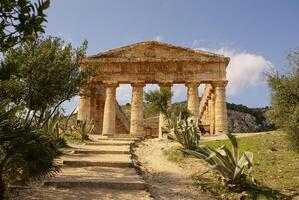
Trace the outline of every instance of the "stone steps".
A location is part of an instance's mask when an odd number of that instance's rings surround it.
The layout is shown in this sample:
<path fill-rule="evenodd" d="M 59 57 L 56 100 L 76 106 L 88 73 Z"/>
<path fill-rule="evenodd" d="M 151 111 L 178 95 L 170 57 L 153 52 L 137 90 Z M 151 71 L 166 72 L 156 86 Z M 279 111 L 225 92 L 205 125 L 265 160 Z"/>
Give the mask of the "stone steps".
<path fill-rule="evenodd" d="M 145 190 L 146 188 L 146 184 L 142 181 L 131 181 L 133 182 L 125 181 L 120 181 L 122 180 L 117 181 L 97 180 L 92 181 L 80 180 L 82 181 L 74 180 L 66 180 L 60 181 L 54 180 L 52 181 L 48 181 L 44 183 L 44 186 L 49 186 L 59 188 L 72 188 L 76 187 L 83 188 L 81 187 L 94 188 L 104 188 L 109 189 L 128 190 Z"/>
<path fill-rule="evenodd" d="M 147 186 L 145 182 L 136 172 L 130 156 L 130 145 L 137 139 L 132 137 L 126 138 L 96 138 L 94 137 L 92 142 L 87 143 L 84 145 L 70 145 L 75 149 L 71 152 L 60 157 L 60 163 L 63 164 L 62 171 L 56 176 L 44 182 L 44 186 L 50 191 L 50 188 L 55 188 L 56 191 L 73 191 L 78 193 L 78 191 L 91 190 L 89 196 L 96 191 L 108 191 L 103 194 L 108 196 L 105 199 L 132 199 L 136 200 L 141 199 L 151 199 L 149 194 L 146 190 Z M 85 198 L 84 195 L 88 194 L 83 194 L 76 197 L 86 199 L 90 199 L 90 197 Z M 126 198 L 118 198 L 113 194 L 120 194 Z M 69 195 L 72 196 L 71 192 Z"/>
<path fill-rule="evenodd" d="M 108 140 L 109 141 L 131 141 L 132 142 L 140 140 L 140 138 L 97 138 L 97 140 L 102 141 Z"/>
<path fill-rule="evenodd" d="M 148 192 L 144 190 L 119 190 L 115 189 L 95 188 L 89 188 L 85 187 L 81 189 L 79 188 L 64 188 L 46 187 L 42 187 L 26 195 L 22 195 L 22 197 L 15 200 L 34 200 L 32 199 L 39 200 L 72 200 L 76 199 L 85 200 L 133 200 L 131 199 L 138 200 L 152 200 Z"/>
<path fill-rule="evenodd" d="M 107 146 L 127 146 L 133 143 L 131 142 L 117 142 L 113 141 L 115 142 L 86 142 L 85 145 L 92 145 Z"/>
<path fill-rule="evenodd" d="M 128 151 L 124 150 L 84 150 L 76 149 L 71 153 L 78 154 L 128 154 L 131 153 L 127 150 Z"/>
<path fill-rule="evenodd" d="M 65 167 L 59 175 L 53 179 L 47 181 L 43 184 L 46 186 L 61 188 L 86 187 L 91 188 L 105 188 L 109 189 L 132 190 L 141 190 L 145 189 L 146 185 L 142 179 L 137 175 L 134 168 L 121 168 L 99 167 L 86 167 L 82 168 L 78 167 L 73 168 L 71 167 Z"/>
<path fill-rule="evenodd" d="M 133 166 L 132 162 L 118 162 L 100 161 L 84 161 L 68 160 L 64 160 L 63 163 L 64 165 L 76 167 L 84 167 L 93 166 L 110 167 L 122 168 L 125 167 L 133 167 Z"/>

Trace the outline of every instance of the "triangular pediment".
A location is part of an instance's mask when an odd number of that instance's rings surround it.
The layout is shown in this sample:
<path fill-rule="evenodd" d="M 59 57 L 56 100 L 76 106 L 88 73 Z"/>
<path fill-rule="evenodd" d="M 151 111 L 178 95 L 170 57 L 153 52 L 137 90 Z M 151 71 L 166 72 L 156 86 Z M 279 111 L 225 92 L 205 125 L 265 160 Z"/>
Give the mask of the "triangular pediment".
<path fill-rule="evenodd" d="M 185 60 L 208 59 L 213 59 L 222 58 L 222 59 L 226 58 L 221 55 L 216 54 L 204 51 L 181 47 L 155 41 L 150 41 L 148 42 L 143 42 L 137 43 L 122 47 L 114 49 L 88 57 L 88 59 L 111 60 L 145 61 L 148 60 L 150 61 L 155 60 Z"/>

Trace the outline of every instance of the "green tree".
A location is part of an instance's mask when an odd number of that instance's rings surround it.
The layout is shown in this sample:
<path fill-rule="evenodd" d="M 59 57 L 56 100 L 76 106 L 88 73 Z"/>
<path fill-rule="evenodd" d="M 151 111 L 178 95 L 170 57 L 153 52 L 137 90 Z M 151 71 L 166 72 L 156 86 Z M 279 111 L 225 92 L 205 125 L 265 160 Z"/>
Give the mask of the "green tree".
<path fill-rule="evenodd" d="M 172 96 L 173 95 L 171 91 L 165 88 L 161 88 L 161 91 L 157 90 L 146 92 L 144 94 L 145 100 L 149 105 L 149 109 L 154 111 L 155 112 L 160 112 L 167 116 L 168 118 L 169 112 L 168 101 Z"/>
<path fill-rule="evenodd" d="M 271 123 L 274 123 L 277 127 L 283 129 L 287 134 L 287 138 L 290 144 L 290 148 L 296 151 L 299 151 L 299 47 L 289 55 L 290 65 L 292 70 L 289 74 L 280 75 L 277 73 L 273 73 L 268 75 L 268 83 L 271 89 L 271 104 L 270 109 L 267 113 L 267 116 Z"/>
<path fill-rule="evenodd" d="M 87 83 L 89 75 L 93 72 L 90 70 L 80 71 L 80 62 L 85 55 L 85 51 L 87 47 L 87 42 L 85 41 L 82 46 L 76 49 L 73 48 L 71 44 L 65 44 L 65 42 L 59 38 L 53 37 L 48 37 L 44 39 L 40 38 L 33 42 L 25 44 L 21 46 L 8 51 L 1 66 L 2 70 L 10 71 L 10 73 L 3 73 L 5 74 L 0 82 L 0 100 L 8 99 L 12 103 L 26 108 L 25 119 L 38 119 L 39 123 L 43 121 L 45 112 L 51 110 L 53 114 L 65 100 L 69 100 L 80 92 L 79 91 L 80 85 Z"/>
<path fill-rule="evenodd" d="M 29 0 L 1 0 L 0 5 L 0 20 L 1 18 L 0 27 L 0 52 L 4 52 L 17 44 L 22 43 L 29 40 L 33 40 L 39 32 L 44 32 L 44 28 L 43 23 L 46 22 L 46 16 L 44 12 L 49 6 L 50 0 L 40 1 L 33 3 Z"/>
<path fill-rule="evenodd" d="M 49 132 L 45 128 L 61 104 L 79 93 L 80 84 L 86 85 L 93 70 L 80 71 L 80 63 L 85 54 L 87 46 L 85 41 L 81 47 L 74 49 L 70 44 L 66 44 L 59 38 L 48 37 L 44 39 L 40 38 L 33 42 L 27 42 L 21 46 L 17 47 L 6 52 L 4 60 L 1 64 L 0 69 L 0 101 L 1 105 L 0 114 L 0 182 L 1 186 L 0 199 L 4 196 L 4 189 L 8 184 L 18 182 L 24 182 L 32 178 L 41 178 L 49 174 L 56 172 L 58 168 L 52 164 L 53 159 L 57 156 L 57 145 L 53 142 L 53 138 Z"/>

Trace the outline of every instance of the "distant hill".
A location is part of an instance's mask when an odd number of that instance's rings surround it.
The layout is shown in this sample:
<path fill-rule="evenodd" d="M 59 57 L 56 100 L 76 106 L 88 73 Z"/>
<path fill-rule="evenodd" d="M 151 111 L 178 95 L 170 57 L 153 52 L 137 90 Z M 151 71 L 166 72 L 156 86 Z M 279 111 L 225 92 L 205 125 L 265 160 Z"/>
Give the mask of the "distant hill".
<path fill-rule="evenodd" d="M 250 132 L 269 131 L 274 129 L 274 127 L 266 121 L 265 113 L 269 107 L 259 108 L 248 108 L 247 106 L 240 104 L 227 103 L 228 115 L 228 126 L 229 132 L 238 133 L 246 132 Z M 158 114 L 149 109 L 145 103 L 144 114 L 145 122 L 145 126 L 158 126 Z M 129 119 L 130 117 L 130 104 L 120 106 Z M 172 105 L 186 104 L 186 101 L 182 102 L 177 102 Z"/>

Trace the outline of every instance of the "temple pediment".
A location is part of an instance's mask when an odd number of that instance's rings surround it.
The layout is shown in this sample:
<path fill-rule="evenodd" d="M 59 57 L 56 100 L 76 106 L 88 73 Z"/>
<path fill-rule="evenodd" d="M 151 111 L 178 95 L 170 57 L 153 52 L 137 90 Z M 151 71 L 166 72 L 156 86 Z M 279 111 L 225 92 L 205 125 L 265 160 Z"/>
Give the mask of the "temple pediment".
<path fill-rule="evenodd" d="M 229 62 L 229 58 L 216 54 L 204 51 L 181 47 L 165 43 L 154 41 L 150 41 L 148 42 L 142 42 L 114 49 L 101 53 L 91 56 L 87 57 L 86 60 L 95 60 L 105 62 L 159 62 L 180 61 L 216 62 L 222 62 L 227 63 Z"/>

